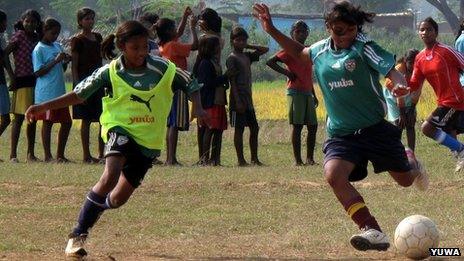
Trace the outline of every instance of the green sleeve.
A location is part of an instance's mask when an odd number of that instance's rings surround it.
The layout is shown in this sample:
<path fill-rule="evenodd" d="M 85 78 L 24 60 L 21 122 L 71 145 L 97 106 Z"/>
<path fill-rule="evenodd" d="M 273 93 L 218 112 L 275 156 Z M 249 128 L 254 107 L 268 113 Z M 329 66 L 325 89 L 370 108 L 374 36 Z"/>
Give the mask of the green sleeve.
<path fill-rule="evenodd" d="M 84 100 L 88 98 L 99 89 L 111 86 L 109 74 L 109 66 L 105 65 L 97 70 L 91 75 L 76 85 L 74 91 L 78 96 L 80 98 Z"/>
<path fill-rule="evenodd" d="M 189 95 L 194 92 L 199 90 L 201 87 L 198 83 L 197 79 L 193 78 L 190 73 L 186 71 L 179 68 L 176 68 L 176 73 L 172 86 L 172 91 L 174 92 L 178 90 L 182 90 L 184 92 L 188 95 Z"/>

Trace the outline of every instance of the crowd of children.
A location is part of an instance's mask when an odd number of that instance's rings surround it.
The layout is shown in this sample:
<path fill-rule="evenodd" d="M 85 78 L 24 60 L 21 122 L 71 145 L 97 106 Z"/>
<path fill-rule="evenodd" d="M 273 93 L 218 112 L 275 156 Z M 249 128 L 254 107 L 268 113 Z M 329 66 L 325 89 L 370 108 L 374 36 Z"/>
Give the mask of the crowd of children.
<path fill-rule="evenodd" d="M 12 116 L 10 162 L 18 162 L 17 149 L 22 123 L 27 117 L 27 161 L 39 161 L 34 152 L 36 121 L 42 121 L 41 137 L 45 155 L 43 161 L 68 162 L 65 149 L 73 119 L 81 119 L 80 131 L 83 163 L 105 163 L 105 169 L 100 179 L 87 195 L 78 217 L 77 225 L 70 234 L 66 254 L 70 256 L 85 256 L 84 243 L 89 231 L 104 211 L 122 206 L 130 197 L 153 164 L 159 163 L 160 152 L 167 145 L 166 165 L 180 165 L 177 156 L 178 131 L 188 131 L 191 118 L 197 118 L 198 165 L 221 166 L 222 133 L 228 128 L 227 106 L 234 133 L 233 140 L 239 166 L 262 165 L 258 155 L 259 126 L 253 102 L 251 65 L 269 51 L 269 47 L 250 44 L 248 34 L 244 28 L 236 26 L 231 31 L 229 39 L 232 51 L 227 57 L 224 71 L 221 56 L 225 41 L 221 35 L 222 19 L 214 9 L 204 8 L 198 16 L 187 6 L 178 26 L 174 20 L 147 13 L 137 21 L 127 21 L 119 25 L 115 33 L 105 38 L 93 30 L 96 13 L 90 8 L 79 9 L 77 15 L 78 33 L 71 38 L 71 54 L 57 42 L 62 25 L 52 17 L 43 21 L 38 12 L 28 9 L 15 25 L 15 32 L 7 44 L 2 42 L 0 50 L 0 135 L 6 130 Z M 415 142 L 416 106 L 424 80 L 429 81 L 437 96 L 438 107 L 422 125 L 422 132 L 454 152 L 458 160 L 456 170 L 464 167 L 464 146 L 455 137 L 464 130 L 460 122 L 464 109 L 464 92 L 458 78 L 464 69 L 464 57 L 452 48 L 437 42 L 438 26 L 430 17 L 420 23 L 419 34 L 426 47 L 421 51 L 410 49 L 398 62 L 393 55 L 365 36 L 362 29 L 365 22 L 371 22 L 374 16 L 347 2 L 340 2 L 326 15 L 325 20 L 329 37 L 307 47 L 305 43 L 310 31 L 305 21 L 294 22 L 288 37 L 275 28 L 267 5 L 254 4 L 254 14 L 264 29 L 283 48 L 267 61 L 268 67 L 287 77 L 288 119 L 293 128 L 291 138 L 295 165 L 315 165 L 314 153 L 318 123 L 315 110 L 319 103 L 313 88 L 313 71 L 321 89 L 327 113 L 327 139 L 323 146 L 324 158 L 323 167 L 326 180 L 349 215 L 362 231 L 350 239 L 357 250 L 387 250 L 389 241 L 352 182 L 364 179 L 367 175 L 367 163 L 372 162 L 375 173 L 387 171 L 400 186 L 407 187 L 414 184 L 421 190 L 427 189 L 428 179 L 423 166 L 415 157 Z M 99 123 L 97 158 L 90 151 L 90 123 Z M 51 154 L 51 130 L 54 123 L 60 123 L 56 157 Z M 71 61 L 73 90 L 66 94 L 64 74 Z M 249 128 L 250 161 L 245 160 L 243 140 L 245 127 Z M 301 154 L 301 136 L 304 125 L 308 130 L 305 162 Z M 7 14 L 0 10 L 0 34 L 7 29 Z M 180 41 L 188 23 L 191 41 L 187 43 Z M 198 52 L 190 73 L 187 59 L 194 51 Z M 401 129 L 406 129 L 408 147 L 404 147 L 401 141 Z M 380 84 L 380 74 L 386 77 L 385 87 Z M 189 98 L 194 103 L 190 113 L 188 104 Z M 13 53 L 14 70 L 9 61 Z M 7 86 L 5 70 L 11 82 Z M 388 122 L 384 119 L 388 104 Z M 122 55 L 113 53 L 116 46 Z M 67 106 L 72 106 L 72 117 Z M 10 104 L 9 90 L 13 92 Z M 110 61 L 103 66 L 103 59 Z"/>

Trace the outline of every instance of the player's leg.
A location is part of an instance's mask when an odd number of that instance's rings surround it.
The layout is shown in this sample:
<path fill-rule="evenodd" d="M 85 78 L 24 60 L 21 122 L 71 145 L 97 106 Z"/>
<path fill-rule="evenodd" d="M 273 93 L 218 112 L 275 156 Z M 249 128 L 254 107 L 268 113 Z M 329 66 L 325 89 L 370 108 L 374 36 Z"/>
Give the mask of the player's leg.
<path fill-rule="evenodd" d="M 314 159 L 314 154 L 316 141 L 316 137 L 318 125 L 316 124 L 310 124 L 312 125 L 307 125 L 308 132 L 306 144 L 307 144 L 307 151 L 306 164 L 309 165 L 315 165 L 316 163 Z"/>
<path fill-rule="evenodd" d="M 202 164 L 202 159 L 204 154 L 203 149 L 203 140 L 205 131 L 207 127 L 203 126 L 198 126 L 197 129 L 197 140 L 199 156 L 198 159 L 199 159 L 198 164 Z"/>
<path fill-rule="evenodd" d="M 458 158 L 455 171 L 460 171 L 464 166 L 464 145 L 459 141 L 452 135 L 448 134 L 449 130 L 453 130 L 452 126 L 454 126 L 459 119 L 461 112 L 451 108 L 443 107 L 438 107 L 422 125 L 422 132 L 428 137 L 433 139 L 442 145 L 450 149 L 451 151 L 456 153 Z"/>
<path fill-rule="evenodd" d="M 253 110 L 254 111 L 249 111 L 245 112 L 246 116 L 247 125 L 249 126 L 250 130 L 249 145 L 250 143 L 251 164 L 259 166 L 263 165 L 260 161 L 258 155 L 258 146 L 259 126 L 256 117 L 255 111 Z"/>
<path fill-rule="evenodd" d="M 44 153 L 44 162 L 49 162 L 53 160 L 53 158 L 51 152 L 51 132 L 53 124 L 52 122 L 47 120 L 43 120 L 42 130 L 41 132 L 42 142 Z"/>
<path fill-rule="evenodd" d="M 350 241 L 354 248 L 361 251 L 372 250 L 379 250 L 384 251 L 388 249 L 389 245 L 388 237 L 384 234 L 376 220 L 369 211 L 362 197 L 349 181 L 349 177 L 355 168 L 355 164 L 342 159 L 332 159 L 325 162 L 324 169 L 325 179 L 332 189 L 337 198 L 353 221 L 355 222 L 362 231 L 361 233 L 353 236 Z"/>
<path fill-rule="evenodd" d="M 203 139 L 202 150 L 203 154 L 200 161 L 202 164 L 207 165 L 210 163 L 210 159 L 214 158 L 213 157 L 211 149 L 211 146 L 213 134 L 213 130 L 207 127 L 206 126 L 203 135 Z"/>
<path fill-rule="evenodd" d="M 69 237 L 68 243 L 65 252 L 67 256 L 76 257 L 85 256 L 87 253 L 84 247 L 84 243 L 87 237 L 89 229 L 95 224 L 101 215 L 106 209 L 110 208 L 106 201 L 108 195 L 117 184 L 122 170 L 125 163 L 125 157 L 121 155 L 106 156 L 105 169 L 100 179 L 87 195 L 78 217 L 78 221 L 76 226 L 73 230 Z"/>
<path fill-rule="evenodd" d="M 293 152 L 295 161 L 295 165 L 298 166 L 303 165 L 303 163 L 301 155 L 301 136 L 302 128 L 303 126 L 299 124 L 293 124 L 291 139 L 292 143 Z"/>
<path fill-rule="evenodd" d="M 72 121 L 66 121 L 61 123 L 60 122 L 60 127 L 58 135 L 57 154 L 57 162 L 60 162 L 65 163 L 70 161 L 65 157 L 65 151 L 70 131 L 72 125 Z"/>

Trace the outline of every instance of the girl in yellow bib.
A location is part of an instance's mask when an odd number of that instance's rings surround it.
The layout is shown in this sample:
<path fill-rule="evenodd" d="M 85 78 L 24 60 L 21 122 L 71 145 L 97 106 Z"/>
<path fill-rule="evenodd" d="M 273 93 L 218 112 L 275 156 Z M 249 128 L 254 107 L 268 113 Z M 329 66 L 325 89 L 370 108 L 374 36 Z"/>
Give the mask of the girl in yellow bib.
<path fill-rule="evenodd" d="M 152 161 L 164 146 L 164 138 L 166 134 L 166 120 L 170 110 L 174 91 L 181 90 L 190 95 L 200 121 L 207 115 L 202 108 L 199 93 L 199 85 L 189 74 L 165 59 L 148 55 L 148 40 L 149 33 L 143 25 L 136 21 L 126 21 L 119 26 L 116 33 L 107 37 L 102 45 L 103 56 L 108 59 L 113 59 L 117 56 L 113 53 L 115 39 L 116 44 L 122 55 L 99 69 L 75 87 L 74 91 L 48 102 L 32 106 L 26 111 L 27 120 L 33 120 L 35 116 L 46 110 L 55 109 L 81 103 L 100 88 L 105 88 L 105 96 L 102 100 L 103 110 L 100 120 L 102 127 L 102 138 L 106 142 L 105 151 L 106 165 L 102 176 L 89 193 L 80 212 L 77 225 L 69 236 L 69 240 L 65 252 L 67 256 L 81 257 L 87 254 L 83 246 L 89 230 L 96 222 L 104 210 L 119 207 L 125 203 L 140 184 L 147 171 L 152 165 Z"/>

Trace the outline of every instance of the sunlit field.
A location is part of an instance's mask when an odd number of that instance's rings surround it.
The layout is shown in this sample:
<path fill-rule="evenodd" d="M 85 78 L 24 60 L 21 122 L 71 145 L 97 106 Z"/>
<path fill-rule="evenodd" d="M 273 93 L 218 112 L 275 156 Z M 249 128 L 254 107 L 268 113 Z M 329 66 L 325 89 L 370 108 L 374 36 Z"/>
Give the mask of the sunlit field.
<path fill-rule="evenodd" d="M 105 212 L 91 233 L 88 242 L 89 260 L 295 260 L 319 260 L 323 259 L 346 260 L 404 260 L 395 251 L 393 246 L 386 252 L 357 252 L 349 245 L 349 237 L 358 231 L 324 181 L 321 165 L 298 167 L 293 166 L 292 150 L 290 142 L 290 128 L 286 119 L 286 104 L 284 82 L 255 84 L 254 93 L 256 110 L 260 119 L 259 154 L 266 166 L 238 168 L 233 143 L 233 128 L 224 133 L 222 167 L 193 167 L 198 158 L 195 126 L 188 132 L 180 133 L 178 157 L 183 167 L 154 166 L 148 173 L 143 183 L 126 205 L 118 209 Z M 0 164 L 0 260 L 63 260 L 67 236 L 76 221 L 79 210 L 86 194 L 102 173 L 103 165 L 83 165 L 82 160 L 78 125 L 75 121 L 66 154 L 75 163 L 65 164 L 25 163 L 25 140 L 20 141 L 19 164 L 8 163 L 10 128 L 0 139 L 0 157 L 6 161 Z M 419 192 L 414 188 L 401 188 L 386 174 L 371 174 L 364 181 L 356 183 L 367 204 L 391 240 L 396 226 L 404 217 L 414 214 L 423 214 L 435 221 L 441 233 L 441 247 L 459 247 L 464 251 L 464 173 L 453 173 L 455 161 L 450 152 L 418 133 L 417 155 L 424 163 L 430 175 L 431 185 L 427 192 Z M 419 122 L 436 106 L 430 87 L 426 87 L 419 106 Z M 316 161 L 322 164 L 321 146 L 325 137 L 324 126 L 321 122 L 316 146 Z M 37 136 L 37 156 L 43 157 L 38 129 Z M 322 102 L 317 112 L 321 120 L 325 117 Z M 246 156 L 249 160 L 249 148 L 245 145 Z M 96 153 L 96 145 L 93 141 L 92 152 Z M 92 136 L 97 135 L 94 127 Z"/>
<path fill-rule="evenodd" d="M 272 82 L 265 82 L 255 83 L 253 86 L 253 99 L 255 104 L 257 116 L 259 119 L 280 120 L 287 118 L 286 82 L 282 81 L 276 81 Z M 436 101 L 435 95 L 430 85 L 426 82 L 423 87 L 423 91 L 417 107 L 418 120 L 427 118 L 428 115 L 435 109 L 436 105 L 435 101 Z M 316 94 L 320 102 L 319 106 L 317 109 L 317 115 L 320 120 L 324 120 L 326 113 L 320 89 L 316 84 L 315 87 Z"/>

